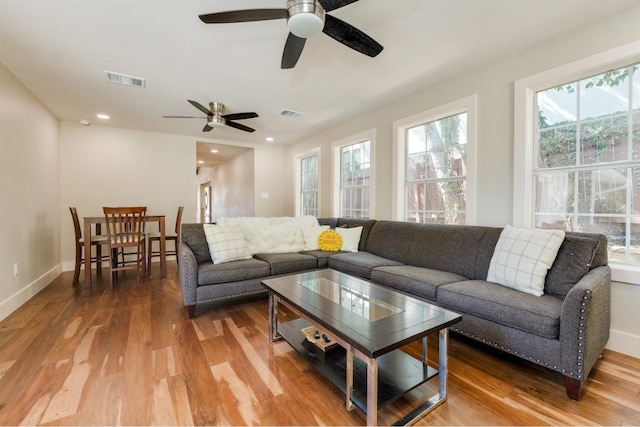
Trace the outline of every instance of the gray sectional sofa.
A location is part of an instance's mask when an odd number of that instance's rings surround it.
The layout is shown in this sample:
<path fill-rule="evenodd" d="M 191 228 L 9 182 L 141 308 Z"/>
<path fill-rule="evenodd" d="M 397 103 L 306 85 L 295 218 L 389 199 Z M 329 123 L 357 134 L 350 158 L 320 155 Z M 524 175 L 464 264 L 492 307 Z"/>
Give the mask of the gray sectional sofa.
<path fill-rule="evenodd" d="M 458 226 L 337 218 L 322 218 L 318 223 L 338 227 L 363 226 L 358 252 L 331 253 L 320 251 L 272 254 L 257 254 L 251 259 L 216 265 L 212 263 L 201 224 L 183 224 L 178 256 L 179 274 L 185 304 L 190 317 L 194 317 L 196 304 L 218 301 L 246 295 L 266 293 L 260 282 L 267 277 L 328 267 L 372 281 L 418 297 L 461 314 L 462 321 L 450 328 L 455 332 L 561 373 L 569 398 L 577 400 L 587 376 L 604 349 L 609 337 L 611 272 L 607 262 L 607 239 L 602 235 L 568 232 L 545 279 L 544 295 L 536 296 L 486 281 L 490 263 L 502 228 L 475 226 Z"/>

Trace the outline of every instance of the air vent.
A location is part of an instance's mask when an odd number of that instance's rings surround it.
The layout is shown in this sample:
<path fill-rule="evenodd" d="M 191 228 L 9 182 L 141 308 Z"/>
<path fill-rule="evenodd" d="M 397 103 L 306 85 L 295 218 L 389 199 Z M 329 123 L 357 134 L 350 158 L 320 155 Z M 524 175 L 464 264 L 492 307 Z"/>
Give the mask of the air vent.
<path fill-rule="evenodd" d="M 113 72 L 105 71 L 105 74 L 108 81 L 114 83 L 136 87 L 141 88 L 145 88 L 146 84 L 146 80 L 142 78 L 127 75 Z"/>
<path fill-rule="evenodd" d="M 284 109 L 286 110 L 282 110 L 280 113 L 281 116 L 289 117 L 293 118 L 298 117 L 304 114 L 304 113 Z"/>

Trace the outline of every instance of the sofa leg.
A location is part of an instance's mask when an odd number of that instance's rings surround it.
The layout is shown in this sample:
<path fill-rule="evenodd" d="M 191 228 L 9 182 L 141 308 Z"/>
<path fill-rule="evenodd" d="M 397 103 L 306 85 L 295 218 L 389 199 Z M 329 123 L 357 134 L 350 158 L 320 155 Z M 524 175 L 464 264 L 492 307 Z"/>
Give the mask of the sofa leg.
<path fill-rule="evenodd" d="M 579 400 L 583 383 L 583 381 L 564 375 L 563 378 L 567 396 L 571 399 L 576 401 Z"/>
<path fill-rule="evenodd" d="M 187 311 L 189 320 L 190 319 L 194 319 L 195 317 L 196 306 L 195 304 L 193 305 L 186 306 Z"/>

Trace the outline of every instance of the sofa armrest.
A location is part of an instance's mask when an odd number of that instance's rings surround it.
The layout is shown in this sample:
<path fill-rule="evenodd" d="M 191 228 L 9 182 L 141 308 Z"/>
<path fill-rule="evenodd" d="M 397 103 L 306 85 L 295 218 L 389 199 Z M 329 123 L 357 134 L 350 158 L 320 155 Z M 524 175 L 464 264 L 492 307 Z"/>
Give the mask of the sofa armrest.
<path fill-rule="evenodd" d="M 184 304 L 186 307 L 195 306 L 196 302 L 196 294 L 198 271 L 198 265 L 195 256 L 187 244 L 180 242 L 179 244 L 177 257 L 178 265 L 179 280 L 183 296 Z"/>
<path fill-rule="evenodd" d="M 610 327 L 611 271 L 610 266 L 601 266 L 591 270 L 570 290 L 565 299 L 562 308 L 560 330 L 560 340 L 562 360 L 561 372 L 568 377 L 583 381 L 601 354 L 609 338 Z"/>

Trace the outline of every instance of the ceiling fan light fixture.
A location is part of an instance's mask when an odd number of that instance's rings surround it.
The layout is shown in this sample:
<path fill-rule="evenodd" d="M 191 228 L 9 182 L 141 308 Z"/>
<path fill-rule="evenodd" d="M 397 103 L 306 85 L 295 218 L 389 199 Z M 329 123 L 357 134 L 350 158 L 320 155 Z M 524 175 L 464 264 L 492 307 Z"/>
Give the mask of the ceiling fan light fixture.
<path fill-rule="evenodd" d="M 288 17 L 287 24 L 291 33 L 300 38 L 309 38 L 323 31 L 325 20 L 325 11 L 317 1 L 305 0 L 288 0 L 287 5 L 287 9 Z"/>
<path fill-rule="evenodd" d="M 226 127 L 226 123 L 225 119 L 218 114 L 208 118 L 207 124 L 211 127 L 215 128 L 219 128 Z"/>

